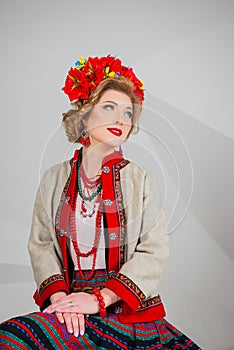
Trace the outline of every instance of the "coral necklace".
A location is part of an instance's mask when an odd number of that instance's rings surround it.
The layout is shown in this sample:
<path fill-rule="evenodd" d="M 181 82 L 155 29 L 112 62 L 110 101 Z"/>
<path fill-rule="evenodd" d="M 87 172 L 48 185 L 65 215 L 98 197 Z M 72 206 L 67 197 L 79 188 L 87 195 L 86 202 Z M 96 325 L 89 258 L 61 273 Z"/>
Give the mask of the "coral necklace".
<path fill-rule="evenodd" d="M 81 148 L 79 155 L 77 166 L 78 190 L 78 192 L 82 199 L 91 200 L 96 197 L 98 198 L 96 200 L 99 204 L 97 211 L 95 222 L 95 232 L 93 246 L 89 251 L 85 253 L 80 251 L 77 239 L 76 230 L 71 230 L 71 238 L 73 246 L 75 251 L 77 262 L 78 267 L 80 272 L 83 279 L 88 280 L 94 275 L 97 256 L 97 249 L 99 244 L 101 233 L 102 210 L 102 197 L 101 192 L 102 186 L 101 179 L 96 189 L 91 196 L 84 196 L 82 191 L 81 182 L 81 168 L 82 150 Z M 86 277 L 82 270 L 80 258 L 90 257 L 88 256 L 93 255 L 93 259 L 91 271 Z"/>

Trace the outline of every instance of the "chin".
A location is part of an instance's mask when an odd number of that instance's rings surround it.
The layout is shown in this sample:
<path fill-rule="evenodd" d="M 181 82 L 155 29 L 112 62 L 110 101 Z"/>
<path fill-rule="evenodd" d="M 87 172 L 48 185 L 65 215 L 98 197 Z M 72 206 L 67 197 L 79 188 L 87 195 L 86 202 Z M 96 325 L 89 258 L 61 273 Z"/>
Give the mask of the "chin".
<path fill-rule="evenodd" d="M 107 140 L 103 141 L 104 144 L 108 146 L 114 147 L 118 147 L 122 145 L 123 144 L 125 140 L 121 139 L 115 140 L 117 139 L 109 139 L 111 140 Z"/>

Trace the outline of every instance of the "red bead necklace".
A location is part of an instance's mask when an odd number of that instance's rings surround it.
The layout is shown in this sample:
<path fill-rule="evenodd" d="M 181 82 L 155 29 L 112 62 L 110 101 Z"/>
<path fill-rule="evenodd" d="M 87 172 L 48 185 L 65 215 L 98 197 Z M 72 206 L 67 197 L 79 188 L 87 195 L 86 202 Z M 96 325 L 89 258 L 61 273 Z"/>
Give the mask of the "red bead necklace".
<path fill-rule="evenodd" d="M 92 188 L 97 187 L 101 180 L 101 174 L 98 174 L 90 178 L 87 177 L 84 171 L 82 164 L 80 166 L 80 173 L 83 181 L 86 185 L 88 188 Z"/>
<path fill-rule="evenodd" d="M 97 193 L 97 197 L 96 202 L 100 203 L 99 204 L 97 211 L 95 223 L 95 233 L 93 245 L 92 247 L 89 251 L 85 253 L 80 251 L 78 244 L 75 220 L 75 215 L 76 209 L 74 208 L 73 214 L 71 217 L 71 240 L 75 251 L 77 263 L 80 272 L 83 279 L 88 280 L 94 275 L 97 256 L 97 249 L 99 244 L 101 233 L 102 211 L 102 191 L 98 192 Z M 82 270 L 81 263 L 81 257 L 85 258 L 86 257 L 90 257 L 88 256 L 93 255 L 93 259 L 91 271 L 87 276 L 85 276 Z M 93 181 L 91 179 L 91 182 L 95 183 L 95 187 L 96 187 L 100 184 L 101 180 L 101 176 L 97 176 L 99 178 Z M 80 166 L 80 174 L 84 175 L 84 173 L 83 169 L 81 170 L 80 162 L 78 162 L 78 166 Z M 84 185 L 88 182 L 90 183 L 90 179 L 88 179 L 89 181 L 83 181 Z M 76 208 L 76 202 L 75 204 L 74 202 L 75 206 Z M 85 174 L 84 178 L 86 177 L 87 178 Z M 82 197 L 82 201 L 84 200 Z M 79 175 L 79 170 L 78 173 Z M 83 176 L 82 179 L 83 180 Z"/>

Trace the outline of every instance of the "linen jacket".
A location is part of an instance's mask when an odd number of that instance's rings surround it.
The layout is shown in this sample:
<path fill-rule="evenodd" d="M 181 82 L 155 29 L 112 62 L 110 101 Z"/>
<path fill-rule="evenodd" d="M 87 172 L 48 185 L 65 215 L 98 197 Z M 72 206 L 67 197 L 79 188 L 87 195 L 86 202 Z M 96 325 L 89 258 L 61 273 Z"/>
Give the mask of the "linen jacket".
<path fill-rule="evenodd" d="M 114 311 L 121 322 L 144 322 L 158 319 L 165 316 L 165 310 L 160 297 L 157 292 L 159 283 L 167 265 L 169 256 L 169 241 L 167 230 L 166 216 L 157 182 L 153 175 L 138 165 L 117 156 L 110 155 L 104 158 L 102 165 L 102 174 L 104 210 L 108 241 L 107 271 L 109 279 L 104 286 L 115 292 L 122 299 L 114 305 Z M 70 283 L 69 268 L 72 264 L 69 254 L 69 233 L 63 231 L 59 225 L 59 209 L 62 203 L 68 202 L 67 191 L 69 181 L 75 161 L 75 157 L 52 167 L 44 172 L 36 196 L 33 213 L 31 231 L 28 246 L 35 280 L 37 284 L 37 289 L 34 295 L 35 302 L 43 309 L 50 303 L 49 299 L 52 294 L 58 291 L 70 292 Z"/>

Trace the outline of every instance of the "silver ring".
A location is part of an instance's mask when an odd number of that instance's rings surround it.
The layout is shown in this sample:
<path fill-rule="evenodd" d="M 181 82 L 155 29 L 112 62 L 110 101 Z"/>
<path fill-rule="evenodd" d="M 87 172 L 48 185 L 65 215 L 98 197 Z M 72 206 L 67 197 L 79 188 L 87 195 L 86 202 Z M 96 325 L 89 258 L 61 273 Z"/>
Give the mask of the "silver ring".
<path fill-rule="evenodd" d="M 72 301 L 68 301 L 69 307 L 73 307 L 74 305 Z"/>

